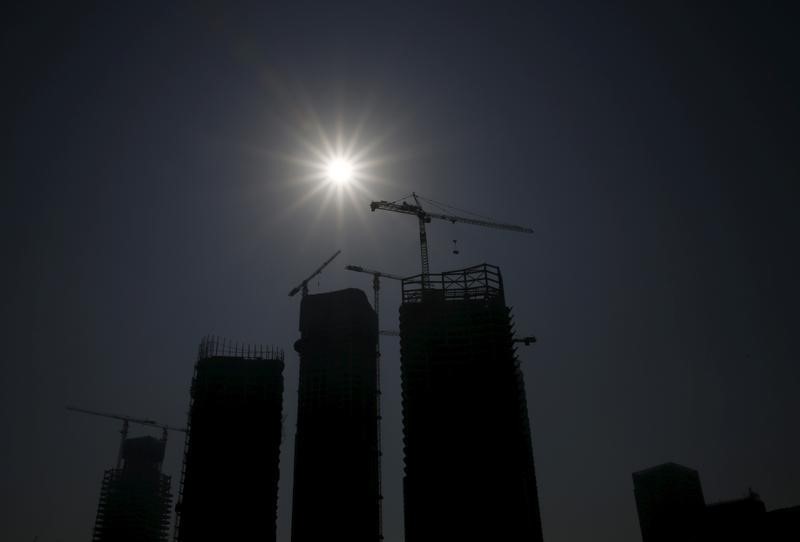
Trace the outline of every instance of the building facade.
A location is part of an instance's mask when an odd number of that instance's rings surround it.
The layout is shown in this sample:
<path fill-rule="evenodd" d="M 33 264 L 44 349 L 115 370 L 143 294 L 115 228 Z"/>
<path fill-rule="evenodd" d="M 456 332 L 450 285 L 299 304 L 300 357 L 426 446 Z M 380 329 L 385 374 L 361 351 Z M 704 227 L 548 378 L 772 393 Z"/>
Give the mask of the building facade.
<path fill-rule="evenodd" d="M 405 458 L 404 495 L 406 542 L 474 539 L 541 542 L 542 534 L 530 428 L 523 378 L 515 352 L 510 311 L 505 302 L 502 278 L 498 267 L 484 264 L 463 270 L 404 279 L 400 316 L 402 397 Z"/>
<path fill-rule="evenodd" d="M 191 387 L 191 398 L 180 493 L 178 501 L 175 537 L 178 542 L 196 542 L 208 540 L 256 540 L 267 542 L 276 540 L 276 527 L 279 469 L 279 453 L 282 436 L 283 352 L 276 349 L 235 344 L 211 336 L 202 341 Z"/>
<path fill-rule="evenodd" d="M 300 327 L 301 338 L 294 344 L 300 358 L 297 427 L 296 431 L 291 542 L 317 542 L 321 540 L 346 540 L 350 542 L 377 542 L 381 537 L 381 505 L 379 461 L 380 447 L 378 410 L 377 317 L 363 292 L 355 288 L 304 296 L 301 304 Z"/>

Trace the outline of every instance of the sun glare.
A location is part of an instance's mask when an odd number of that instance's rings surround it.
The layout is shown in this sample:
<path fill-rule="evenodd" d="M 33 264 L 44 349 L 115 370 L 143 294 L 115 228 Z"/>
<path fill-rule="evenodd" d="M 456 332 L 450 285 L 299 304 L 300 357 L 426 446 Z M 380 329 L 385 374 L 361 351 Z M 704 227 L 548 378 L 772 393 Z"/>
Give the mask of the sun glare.
<path fill-rule="evenodd" d="M 347 160 L 343 158 L 334 158 L 327 163 L 326 168 L 326 174 L 328 178 L 335 183 L 341 185 L 348 183 L 353 178 L 353 165 Z"/>
<path fill-rule="evenodd" d="M 368 111 L 360 115 L 349 132 L 342 127 L 343 121 L 337 122 L 332 132 L 326 131 L 312 112 L 302 119 L 302 131 L 289 131 L 296 144 L 294 154 L 276 155 L 296 167 L 297 176 L 287 179 L 299 189 L 297 198 L 283 209 L 286 216 L 294 215 L 301 208 L 307 206 L 316 209 L 312 219 L 308 223 L 308 231 L 312 232 L 320 221 L 331 215 L 332 209 L 339 228 L 352 217 L 356 217 L 366 223 L 370 202 L 378 198 L 391 183 L 380 175 L 380 169 L 397 157 L 384 154 L 383 147 L 392 130 L 367 136 Z"/>

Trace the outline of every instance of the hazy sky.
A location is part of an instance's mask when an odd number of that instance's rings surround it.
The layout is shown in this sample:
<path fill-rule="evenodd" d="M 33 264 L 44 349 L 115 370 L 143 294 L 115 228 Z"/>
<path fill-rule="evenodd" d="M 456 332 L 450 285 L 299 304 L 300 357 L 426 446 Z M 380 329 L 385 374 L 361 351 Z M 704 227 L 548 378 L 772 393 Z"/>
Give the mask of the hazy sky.
<path fill-rule="evenodd" d="M 150 2 L 47 3 L 4 11 L 2 35 L 3 142 L 0 161 L 4 354 L 0 382 L 0 539 L 78 542 L 91 536 L 102 474 L 116 459 L 119 424 L 64 411 L 67 403 L 183 424 L 198 341 L 208 333 L 285 348 L 287 437 L 282 451 L 278 538 L 288 542 L 296 396 L 299 299 L 285 294 L 338 248 L 343 254 L 310 286 L 313 292 L 356 286 L 370 292 L 370 277 L 343 270 L 348 263 L 404 275 L 419 272 L 417 225 L 413 217 L 369 211 L 370 199 L 398 199 L 414 190 L 436 200 L 537 230 L 532 236 L 434 221 L 429 228 L 433 271 L 487 262 L 500 265 L 519 331 L 540 338 L 522 353 L 546 541 L 636 542 L 640 539 L 630 472 L 669 460 L 699 469 L 708 502 L 741 496 L 752 486 L 771 508 L 800 504 L 798 324 L 798 200 L 800 93 L 798 14 L 790 2 L 710 3 L 513 3 L 297 2 L 276 3 Z M 382 338 L 385 535 L 387 542 L 402 541 L 399 346 L 396 338 Z M 313 178 L 314 150 L 338 134 L 366 152 L 361 191 L 337 195 Z M 399 287 L 387 281 L 382 295 L 382 328 L 396 328 Z M 165 467 L 177 486 L 183 438 L 173 434 Z"/>

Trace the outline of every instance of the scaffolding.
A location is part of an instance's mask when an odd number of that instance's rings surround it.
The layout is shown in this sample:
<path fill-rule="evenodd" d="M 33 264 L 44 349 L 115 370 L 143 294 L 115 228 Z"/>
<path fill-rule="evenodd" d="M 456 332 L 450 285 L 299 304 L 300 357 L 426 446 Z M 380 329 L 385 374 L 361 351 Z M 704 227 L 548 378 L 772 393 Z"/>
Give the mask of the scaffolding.
<path fill-rule="evenodd" d="M 277 359 L 283 361 L 284 357 L 284 353 L 282 349 L 260 344 L 253 345 L 232 341 L 226 338 L 212 335 L 207 335 L 202 340 L 199 346 L 198 353 L 198 361 L 205 359 L 216 357 L 223 357 L 258 360 Z"/>
<path fill-rule="evenodd" d="M 500 271 L 497 266 L 484 263 L 464 269 L 445 272 L 439 274 L 421 275 L 416 275 L 402 280 L 402 303 L 420 303 L 431 299 L 458 300 L 482 300 L 503 299 L 503 283 Z"/>

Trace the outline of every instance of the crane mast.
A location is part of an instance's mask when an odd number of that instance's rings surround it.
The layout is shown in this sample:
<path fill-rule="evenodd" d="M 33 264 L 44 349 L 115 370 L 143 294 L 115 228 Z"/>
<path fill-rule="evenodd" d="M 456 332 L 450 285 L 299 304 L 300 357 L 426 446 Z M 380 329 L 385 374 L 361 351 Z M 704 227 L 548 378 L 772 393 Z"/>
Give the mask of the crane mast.
<path fill-rule="evenodd" d="M 376 336 L 376 388 L 379 394 L 376 403 L 376 414 L 378 421 L 378 469 L 380 473 L 381 455 L 381 443 L 380 422 L 381 418 L 380 373 L 381 358 L 380 343 L 380 334 L 389 334 L 390 332 L 385 333 L 380 330 L 379 298 L 380 284 L 380 278 L 383 277 L 401 281 L 403 277 L 366 268 L 360 266 L 346 265 L 345 269 L 356 272 L 371 274 L 373 279 L 374 308 L 376 315 L 376 322 L 378 330 L 378 336 Z M 380 476 L 378 477 L 378 492 L 382 500 L 382 490 Z"/>
<path fill-rule="evenodd" d="M 424 212 L 416 194 L 412 193 L 416 206 L 419 210 L 418 215 L 419 233 L 421 252 L 421 266 L 423 277 L 423 281 L 426 281 L 429 274 L 429 254 L 427 242 L 427 236 L 425 224 L 431 221 L 431 217 Z"/>
<path fill-rule="evenodd" d="M 523 233 L 533 233 L 532 229 L 518 225 L 447 214 L 429 212 L 423 208 L 418 194 L 411 192 L 415 203 L 402 202 L 374 201 L 370 204 L 371 211 L 380 210 L 392 211 L 404 214 L 414 215 L 418 218 L 423 289 L 427 287 L 428 277 L 430 273 L 428 244 L 425 224 L 434 219 L 446 220 L 452 223 L 461 223 Z"/>

